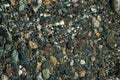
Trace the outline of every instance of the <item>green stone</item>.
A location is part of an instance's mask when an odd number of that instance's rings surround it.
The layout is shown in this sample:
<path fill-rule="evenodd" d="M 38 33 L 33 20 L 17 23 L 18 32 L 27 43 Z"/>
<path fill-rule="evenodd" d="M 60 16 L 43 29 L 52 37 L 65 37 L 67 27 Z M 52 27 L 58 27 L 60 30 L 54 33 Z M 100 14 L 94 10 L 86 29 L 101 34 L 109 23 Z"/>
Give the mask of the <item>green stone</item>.
<path fill-rule="evenodd" d="M 48 79 L 50 77 L 50 73 L 49 69 L 45 69 L 42 71 L 43 77 L 44 79 Z"/>
<path fill-rule="evenodd" d="M 16 50 L 14 50 L 11 55 L 11 57 L 14 63 L 15 61 L 15 63 L 18 62 L 19 58 L 18 55 L 18 51 Z"/>

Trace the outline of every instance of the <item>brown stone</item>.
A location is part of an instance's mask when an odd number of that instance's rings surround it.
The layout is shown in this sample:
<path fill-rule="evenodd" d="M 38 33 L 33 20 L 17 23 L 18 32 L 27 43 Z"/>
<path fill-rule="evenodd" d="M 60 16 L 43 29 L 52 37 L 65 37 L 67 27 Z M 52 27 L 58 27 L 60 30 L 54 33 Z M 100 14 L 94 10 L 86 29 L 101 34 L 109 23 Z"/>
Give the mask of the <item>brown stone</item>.
<path fill-rule="evenodd" d="M 79 73 L 80 78 L 81 77 L 85 77 L 86 71 L 85 70 L 81 70 Z"/>
<path fill-rule="evenodd" d="M 7 75 L 8 74 L 12 74 L 13 72 L 13 68 L 12 67 L 8 67 L 6 70 Z"/>

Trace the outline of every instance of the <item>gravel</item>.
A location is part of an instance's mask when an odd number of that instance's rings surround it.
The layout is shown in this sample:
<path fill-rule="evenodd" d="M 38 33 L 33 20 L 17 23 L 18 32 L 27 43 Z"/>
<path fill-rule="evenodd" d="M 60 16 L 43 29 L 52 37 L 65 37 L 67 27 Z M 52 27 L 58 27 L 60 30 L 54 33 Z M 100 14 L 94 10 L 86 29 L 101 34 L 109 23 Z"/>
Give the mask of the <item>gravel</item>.
<path fill-rule="evenodd" d="M 120 16 L 119 12 L 120 12 L 119 0 L 61 0 L 9 0 L 3 1 L 5 0 L 0 0 L 0 80 L 119 80 L 120 78 L 120 36 Z"/>

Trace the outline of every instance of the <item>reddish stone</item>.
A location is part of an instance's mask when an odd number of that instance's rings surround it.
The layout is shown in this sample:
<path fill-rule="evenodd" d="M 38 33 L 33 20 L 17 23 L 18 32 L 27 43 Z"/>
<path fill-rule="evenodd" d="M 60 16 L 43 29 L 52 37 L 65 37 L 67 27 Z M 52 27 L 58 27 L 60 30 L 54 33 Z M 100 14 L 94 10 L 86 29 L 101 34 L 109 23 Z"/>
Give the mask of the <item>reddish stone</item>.
<path fill-rule="evenodd" d="M 6 70 L 7 75 L 8 74 L 12 74 L 13 72 L 13 68 L 12 67 L 8 67 Z"/>
<path fill-rule="evenodd" d="M 80 5 L 79 4 L 75 4 L 77 3 L 73 4 L 73 7 L 76 8 Z"/>

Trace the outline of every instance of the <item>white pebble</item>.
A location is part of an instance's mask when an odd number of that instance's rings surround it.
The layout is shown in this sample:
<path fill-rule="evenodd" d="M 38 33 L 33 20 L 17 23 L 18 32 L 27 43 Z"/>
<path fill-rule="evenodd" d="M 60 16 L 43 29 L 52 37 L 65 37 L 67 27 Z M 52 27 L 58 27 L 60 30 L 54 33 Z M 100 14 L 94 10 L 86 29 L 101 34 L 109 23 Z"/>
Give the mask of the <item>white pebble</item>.
<path fill-rule="evenodd" d="M 85 63 L 84 59 L 83 61 L 82 59 L 80 62 L 81 65 L 84 65 Z"/>
<path fill-rule="evenodd" d="M 42 26 L 39 24 L 37 27 L 37 28 L 40 32 Z"/>
<path fill-rule="evenodd" d="M 67 32 L 70 33 L 71 31 L 72 30 L 68 29 Z"/>
<path fill-rule="evenodd" d="M 19 76 L 24 72 L 21 70 L 18 71 Z"/>
<path fill-rule="evenodd" d="M 9 7 L 11 5 L 9 4 L 4 4 L 5 8 Z"/>
<path fill-rule="evenodd" d="M 97 9 L 93 7 L 91 9 L 92 12 L 96 13 L 97 11 Z"/>
<path fill-rule="evenodd" d="M 60 25 L 64 25 L 65 24 L 63 20 L 61 22 L 60 20 Z"/>
<path fill-rule="evenodd" d="M 71 37 L 73 39 L 74 39 L 76 34 L 73 33 Z"/>
<path fill-rule="evenodd" d="M 103 45 L 99 45 L 98 48 L 101 49 L 103 48 Z"/>
<path fill-rule="evenodd" d="M 95 57 L 91 57 L 91 61 L 95 61 L 96 60 Z"/>
<path fill-rule="evenodd" d="M 70 65 L 71 66 L 75 65 L 74 64 L 74 60 L 71 60 Z"/>
<path fill-rule="evenodd" d="M 75 72 L 74 76 L 74 80 L 76 80 L 79 76 L 77 72 Z"/>
<path fill-rule="evenodd" d="M 120 52 L 120 49 L 117 51 Z"/>
<path fill-rule="evenodd" d="M 100 26 L 100 22 L 94 17 L 92 19 L 93 26 L 96 28 L 98 28 Z"/>
<path fill-rule="evenodd" d="M 20 64 L 19 66 L 20 70 L 22 67 Z"/>
<path fill-rule="evenodd" d="M 100 15 L 98 15 L 97 18 L 97 20 L 101 21 L 102 20 Z"/>
<path fill-rule="evenodd" d="M 8 80 L 8 77 L 6 75 L 2 75 L 1 78 L 1 80 Z"/>

